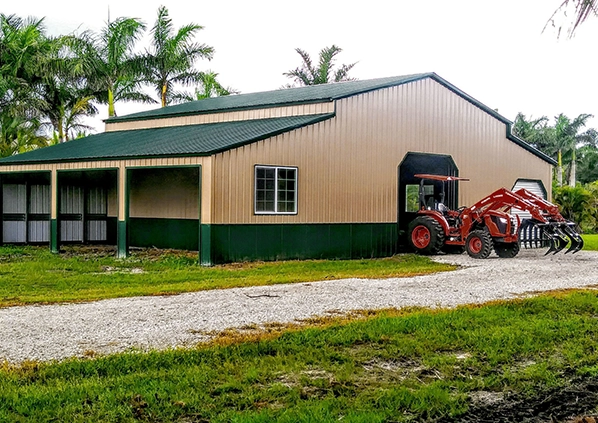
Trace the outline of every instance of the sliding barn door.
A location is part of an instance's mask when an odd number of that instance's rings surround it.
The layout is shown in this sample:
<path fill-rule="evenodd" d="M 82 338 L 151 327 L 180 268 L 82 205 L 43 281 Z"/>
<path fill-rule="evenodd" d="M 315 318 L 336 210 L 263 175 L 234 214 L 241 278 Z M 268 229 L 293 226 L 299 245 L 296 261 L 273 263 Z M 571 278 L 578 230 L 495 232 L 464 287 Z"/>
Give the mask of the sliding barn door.
<path fill-rule="evenodd" d="M 83 242 L 84 231 L 83 222 L 84 201 L 83 188 L 76 186 L 62 186 L 60 189 L 60 240 L 63 242 Z"/>
<path fill-rule="evenodd" d="M 3 222 L 2 233 L 2 239 L 3 243 L 27 243 L 27 227 L 26 223 L 27 211 L 27 188 L 26 184 L 4 184 L 2 187 L 3 204 L 2 209 L 3 214 L 2 218 Z"/>

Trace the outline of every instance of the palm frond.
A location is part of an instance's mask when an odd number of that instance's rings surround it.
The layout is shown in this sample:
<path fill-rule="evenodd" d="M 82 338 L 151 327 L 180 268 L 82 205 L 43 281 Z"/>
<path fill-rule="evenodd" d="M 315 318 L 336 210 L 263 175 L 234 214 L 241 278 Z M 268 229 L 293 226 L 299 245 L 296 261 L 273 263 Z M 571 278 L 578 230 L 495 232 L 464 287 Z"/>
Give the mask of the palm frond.
<path fill-rule="evenodd" d="M 308 53 L 296 47 L 295 51 L 300 55 L 303 65 L 282 74 L 292 79 L 296 84 L 305 86 L 353 80 L 348 74 L 351 69 L 357 64 L 355 63 L 347 65 L 343 64 L 340 68 L 333 71 L 336 56 L 343 50 L 339 47 L 334 45 L 323 48 L 320 52 L 318 66 L 314 67 L 312 60 Z M 292 85 L 287 86 L 292 88 Z"/>
<path fill-rule="evenodd" d="M 564 0 L 560 5 L 553 13 L 544 26 L 544 31 L 550 25 L 557 28 L 557 36 L 559 38 L 565 26 L 569 38 L 572 38 L 579 26 L 585 22 L 588 18 L 598 16 L 598 4 L 596 0 Z M 558 16 L 568 18 L 568 9 L 573 8 L 573 20 L 567 23 L 557 25 L 556 22 Z"/>

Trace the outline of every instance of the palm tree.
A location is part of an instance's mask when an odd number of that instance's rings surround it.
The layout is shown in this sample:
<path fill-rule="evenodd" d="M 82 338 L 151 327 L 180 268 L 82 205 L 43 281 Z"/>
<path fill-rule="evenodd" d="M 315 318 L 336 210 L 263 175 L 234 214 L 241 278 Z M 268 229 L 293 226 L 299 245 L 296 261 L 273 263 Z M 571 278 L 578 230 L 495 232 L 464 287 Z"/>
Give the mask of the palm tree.
<path fill-rule="evenodd" d="M 578 168 L 577 177 L 580 183 L 587 184 L 598 180 L 598 149 L 596 145 L 588 144 L 579 148 L 577 154 Z M 595 134 L 594 139 L 598 141 L 598 134 Z M 598 196 L 596 196 L 597 200 Z"/>
<path fill-rule="evenodd" d="M 68 38 L 60 37 L 52 40 L 52 50 L 47 59 L 48 66 L 41 73 L 41 79 L 37 91 L 43 101 L 40 111 L 45 118 L 44 127 L 50 126 L 52 131 L 60 142 L 68 141 L 71 137 L 70 133 L 79 130 L 90 130 L 89 126 L 80 123 L 81 118 L 97 114 L 97 110 L 91 101 L 95 99 L 84 75 L 78 67 L 81 59 L 75 56 L 69 48 Z"/>
<path fill-rule="evenodd" d="M 194 24 L 188 24 L 175 31 L 167 9 L 162 5 L 158 10 L 158 16 L 155 24 L 151 31 L 152 37 L 151 47 L 148 51 L 145 59 L 146 81 L 154 87 L 160 98 L 162 107 L 175 102 L 185 101 L 189 99 L 189 95 L 175 90 L 176 85 L 193 85 L 202 83 L 202 74 L 194 69 L 195 62 L 200 59 L 211 59 L 215 50 L 207 45 L 194 42 L 194 35 L 204 27 Z"/>
<path fill-rule="evenodd" d="M 563 0 L 561 4 L 549 19 L 546 25 L 556 26 L 555 21 L 557 15 L 562 15 L 567 16 L 567 8 L 574 8 L 574 17 L 568 29 L 568 36 L 572 38 L 577 28 L 591 16 L 596 17 L 598 14 L 598 5 L 597 0 Z M 559 26 L 558 31 L 559 37 L 562 30 L 562 26 Z"/>
<path fill-rule="evenodd" d="M 226 96 L 232 94 L 237 94 L 240 92 L 230 87 L 223 87 L 217 79 L 218 75 L 217 73 L 210 71 L 201 74 L 201 78 L 200 87 L 195 89 L 195 96 L 197 100 L 200 100 L 213 97 Z"/>
<path fill-rule="evenodd" d="M 337 82 L 354 80 L 355 78 L 349 77 L 348 73 L 357 63 L 353 63 L 348 65 L 344 64 L 339 68 L 333 71 L 335 58 L 342 50 L 339 46 L 334 45 L 323 48 L 319 54 L 319 62 L 317 67 L 314 66 L 311 58 L 307 52 L 298 48 L 294 49 L 301 57 L 303 62 L 300 67 L 282 74 L 294 80 L 294 84 L 302 86 L 323 84 Z M 286 87 L 291 87 L 294 85 L 289 85 Z"/>
<path fill-rule="evenodd" d="M 49 144 L 49 140 L 39 132 L 40 123 L 37 119 L 27 118 L 22 116 L 4 112 L 0 114 L 0 157 L 5 157 L 39 148 L 45 147 Z"/>
<path fill-rule="evenodd" d="M 551 144 L 551 129 L 548 125 L 549 119 L 545 116 L 538 118 L 527 118 L 523 113 L 519 112 L 514 121 L 512 128 L 512 133 L 540 150 L 545 151 L 547 146 Z"/>
<path fill-rule="evenodd" d="M 554 143 L 553 147 L 556 151 L 557 155 L 558 168 L 557 173 L 557 179 L 560 187 L 562 184 L 562 177 L 563 157 L 569 160 L 569 186 L 575 186 L 576 180 L 576 153 L 578 148 L 582 145 L 593 142 L 591 139 L 593 131 L 589 132 L 580 133 L 581 129 L 586 126 L 587 121 L 594 115 L 586 114 L 581 114 L 572 120 L 563 114 L 556 117 L 556 123 L 554 129 Z"/>
<path fill-rule="evenodd" d="M 44 33 L 43 20 L 30 19 L 22 19 L 13 15 L 7 16 L 0 13 L 0 155 L 4 156 L 43 146 L 46 140 L 40 134 L 40 110 L 44 103 L 38 94 L 38 89 L 42 72 L 47 62 L 47 54 L 51 47 L 51 43 Z"/>
<path fill-rule="evenodd" d="M 141 38 L 146 26 L 140 19 L 121 17 L 112 22 L 108 22 L 101 32 L 99 37 L 87 31 L 78 37 L 73 36 L 69 38 L 70 46 L 77 54 L 80 60 L 77 67 L 86 78 L 95 96 L 100 102 L 108 105 L 108 117 L 116 116 L 115 103 L 119 101 L 137 101 L 147 103 L 155 102 L 152 98 L 144 93 L 141 88 L 144 61 L 133 53 L 137 41 Z"/>
<path fill-rule="evenodd" d="M 89 131 L 93 128 L 81 122 L 82 118 L 95 115 L 97 110 L 92 101 L 96 98 L 91 95 L 87 95 L 87 90 L 68 84 L 63 81 L 52 81 L 42 84 L 42 94 L 44 97 L 46 106 L 42 108 L 43 114 L 49 122 L 42 126 L 51 126 L 53 133 L 55 133 L 59 142 L 66 142 L 73 138 L 73 134 L 83 130 Z"/>

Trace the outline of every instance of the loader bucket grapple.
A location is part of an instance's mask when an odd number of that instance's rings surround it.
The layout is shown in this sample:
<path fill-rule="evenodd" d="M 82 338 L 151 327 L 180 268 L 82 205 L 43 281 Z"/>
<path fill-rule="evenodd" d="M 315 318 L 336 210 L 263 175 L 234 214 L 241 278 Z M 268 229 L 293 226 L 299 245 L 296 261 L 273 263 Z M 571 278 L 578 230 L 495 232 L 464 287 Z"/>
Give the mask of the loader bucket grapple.
<path fill-rule="evenodd" d="M 582 249 L 584 244 L 582 237 L 577 232 L 574 228 L 574 224 L 570 222 L 562 223 L 553 223 L 555 222 L 544 225 L 540 224 L 538 225 L 542 230 L 548 241 L 550 247 L 546 254 L 554 253 L 555 254 L 563 250 L 569 245 L 569 247 L 565 253 L 575 253 Z"/>
<path fill-rule="evenodd" d="M 583 239 L 575 229 L 576 225 L 563 217 L 557 206 L 524 189 L 513 192 L 504 188 L 498 190 L 469 207 L 463 207 L 456 210 L 450 210 L 443 205 L 444 193 L 444 182 L 469 179 L 440 175 L 418 174 L 414 176 L 420 178 L 420 202 L 418 216 L 409 224 L 408 235 L 409 243 L 416 251 L 425 254 L 437 254 L 440 250 L 458 252 L 467 251 L 469 255 L 475 258 L 487 258 L 493 249 L 500 258 L 511 258 L 516 256 L 520 249 L 520 232 L 531 228 L 539 232 L 542 239 L 549 247 L 546 254 L 557 253 L 567 248 L 566 253 L 575 253 L 583 248 Z M 424 196 L 424 180 L 443 181 L 443 189 L 433 201 L 429 201 L 429 194 Z M 511 215 L 512 209 L 528 212 L 532 218 L 521 221 L 518 215 Z"/>
<path fill-rule="evenodd" d="M 579 251 L 583 248 L 584 242 L 582 238 L 575 228 L 576 226 L 573 222 L 567 221 L 561 214 L 557 206 L 535 195 L 526 189 L 521 189 L 513 193 L 525 199 L 540 209 L 543 216 L 546 222 L 536 220 L 532 219 L 530 223 L 540 228 L 542 234 L 547 241 L 550 247 L 546 254 L 554 253 L 555 254 L 563 250 L 569 245 L 566 253 L 575 253 Z"/>

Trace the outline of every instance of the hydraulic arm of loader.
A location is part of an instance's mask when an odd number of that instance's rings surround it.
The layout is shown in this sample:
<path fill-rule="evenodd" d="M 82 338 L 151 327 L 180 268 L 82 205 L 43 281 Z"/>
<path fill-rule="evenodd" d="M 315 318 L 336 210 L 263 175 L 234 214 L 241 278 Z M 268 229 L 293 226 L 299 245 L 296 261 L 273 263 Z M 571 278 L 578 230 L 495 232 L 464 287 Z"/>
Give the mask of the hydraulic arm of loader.
<path fill-rule="evenodd" d="M 533 225 L 540 227 L 550 244 L 550 248 L 546 254 L 553 252 L 556 253 L 562 250 L 570 243 L 570 247 L 566 252 L 576 252 L 582 249 L 584 243 L 582 238 L 574 228 L 575 224 L 566 220 L 560 213 L 557 206 L 524 189 L 514 192 L 501 188 L 472 206 L 464 210 L 462 216 L 469 212 L 475 220 L 479 220 L 486 214 L 492 211 L 499 211 L 508 212 L 513 208 L 531 213 Z"/>
<path fill-rule="evenodd" d="M 570 245 L 566 253 L 572 252 L 573 253 L 577 252 L 583 248 L 584 243 L 583 239 L 575 229 L 575 224 L 566 220 L 560 213 L 557 206 L 537 196 L 529 191 L 524 189 L 521 189 L 515 192 L 515 194 L 527 200 L 541 209 L 548 222 L 546 225 L 536 224 L 544 231 L 550 243 L 550 248 L 546 254 L 552 252 L 556 253 L 562 250 L 570 243 Z"/>

